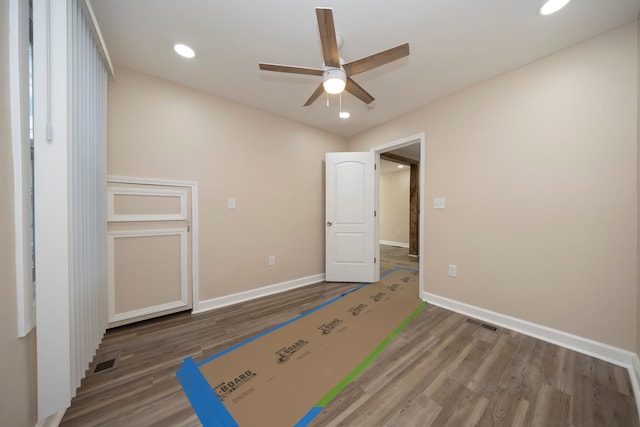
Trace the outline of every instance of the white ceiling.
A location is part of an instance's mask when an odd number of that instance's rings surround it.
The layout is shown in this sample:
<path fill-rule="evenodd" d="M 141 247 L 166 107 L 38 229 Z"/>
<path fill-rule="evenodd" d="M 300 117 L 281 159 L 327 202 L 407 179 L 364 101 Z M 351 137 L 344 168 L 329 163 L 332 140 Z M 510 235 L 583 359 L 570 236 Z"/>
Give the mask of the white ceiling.
<path fill-rule="evenodd" d="M 233 1 L 209 0 L 91 0 L 114 64 L 147 73 L 344 136 L 352 136 L 478 82 L 516 68 L 574 44 L 636 19 L 640 11 L 640 0 L 572 0 L 567 7 L 555 15 L 544 17 L 537 14 L 543 0 L 371 0 L 364 1 L 346 0 L 255 0 Z M 347 62 L 408 42 L 410 46 L 410 56 L 354 77 L 357 82 L 376 98 L 371 109 L 348 93 L 342 96 L 343 109 L 352 113 L 349 120 L 338 119 L 338 98 L 333 96 L 330 107 L 326 107 L 326 97 L 322 96 L 310 107 L 302 106 L 320 82 L 320 77 L 259 71 L 258 62 L 275 63 L 318 68 L 322 68 L 322 55 L 314 7 L 332 7 L 336 29 L 344 38 L 340 56 Z M 178 41 L 194 47 L 197 56 L 190 60 L 176 56 L 171 47 Z"/>

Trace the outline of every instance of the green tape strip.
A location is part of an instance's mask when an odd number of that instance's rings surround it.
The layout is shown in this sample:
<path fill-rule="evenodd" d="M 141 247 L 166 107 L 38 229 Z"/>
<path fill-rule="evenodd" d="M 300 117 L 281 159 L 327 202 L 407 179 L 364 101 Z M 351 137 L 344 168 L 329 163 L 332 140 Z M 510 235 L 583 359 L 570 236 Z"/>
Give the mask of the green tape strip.
<path fill-rule="evenodd" d="M 340 392 L 368 367 L 379 354 L 407 324 L 417 316 L 427 304 L 426 302 L 422 302 L 414 311 L 411 315 L 404 320 L 388 337 L 384 339 L 378 347 L 357 367 L 321 399 L 315 406 L 318 407 L 325 407 Z"/>

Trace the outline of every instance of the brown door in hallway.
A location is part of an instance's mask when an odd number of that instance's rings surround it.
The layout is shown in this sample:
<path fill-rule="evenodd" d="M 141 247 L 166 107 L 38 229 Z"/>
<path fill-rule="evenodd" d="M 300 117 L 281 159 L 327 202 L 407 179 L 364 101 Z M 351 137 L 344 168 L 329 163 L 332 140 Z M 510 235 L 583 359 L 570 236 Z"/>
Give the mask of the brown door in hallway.
<path fill-rule="evenodd" d="M 410 180 L 409 235 L 409 255 L 419 257 L 419 213 L 420 199 L 419 176 L 420 162 L 407 157 L 401 156 L 390 152 L 380 153 L 380 159 L 386 160 L 405 165 L 410 166 Z"/>

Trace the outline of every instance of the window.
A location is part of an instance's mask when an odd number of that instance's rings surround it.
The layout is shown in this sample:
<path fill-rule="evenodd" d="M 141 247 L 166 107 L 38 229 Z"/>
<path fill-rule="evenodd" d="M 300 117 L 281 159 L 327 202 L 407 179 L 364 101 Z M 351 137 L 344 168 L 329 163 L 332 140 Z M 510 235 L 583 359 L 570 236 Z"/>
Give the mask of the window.
<path fill-rule="evenodd" d="M 35 192 L 34 161 L 35 157 L 34 142 L 34 107 L 33 96 L 34 92 L 33 73 L 33 0 L 29 0 L 29 40 L 28 67 L 29 119 L 30 160 L 30 182 L 29 186 L 30 200 L 30 217 L 29 221 L 30 227 L 31 269 L 31 279 L 34 301 L 35 303 L 36 264 L 35 263 L 35 212 L 34 208 Z"/>
<path fill-rule="evenodd" d="M 33 65 L 31 1 L 10 0 L 9 10 L 10 18 L 10 44 L 9 48 L 10 66 L 10 87 L 11 133 L 13 154 L 15 206 L 14 212 L 15 226 L 16 279 L 18 316 L 18 336 L 26 336 L 35 326 L 35 246 L 33 198 L 34 194 L 33 163 L 34 157 L 33 134 Z"/>

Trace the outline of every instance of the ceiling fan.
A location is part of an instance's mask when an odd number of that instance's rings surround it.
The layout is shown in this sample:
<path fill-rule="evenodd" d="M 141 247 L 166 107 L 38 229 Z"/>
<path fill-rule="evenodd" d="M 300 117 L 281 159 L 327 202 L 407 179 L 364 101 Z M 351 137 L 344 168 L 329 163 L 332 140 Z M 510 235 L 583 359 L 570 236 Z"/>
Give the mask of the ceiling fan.
<path fill-rule="evenodd" d="M 337 40 L 331 8 L 316 8 L 316 13 L 324 61 L 324 68 L 312 68 L 264 63 L 259 63 L 259 69 L 266 71 L 322 76 L 322 82 L 303 106 L 309 106 L 324 92 L 335 94 L 347 91 L 365 103 L 370 104 L 375 98 L 354 81 L 351 77 L 391 62 L 409 55 L 409 44 L 406 43 L 348 63 L 342 63 L 339 53 L 339 48 Z"/>

